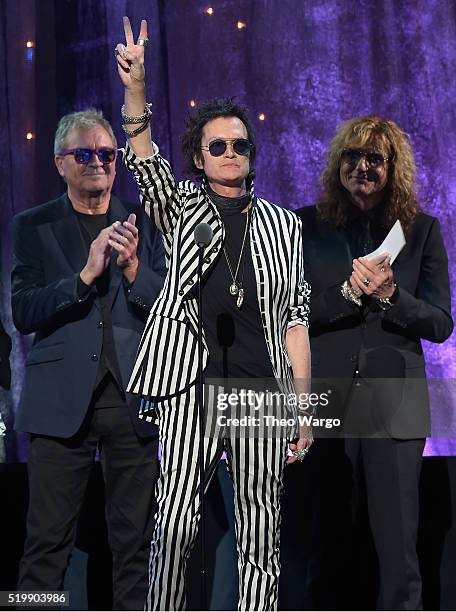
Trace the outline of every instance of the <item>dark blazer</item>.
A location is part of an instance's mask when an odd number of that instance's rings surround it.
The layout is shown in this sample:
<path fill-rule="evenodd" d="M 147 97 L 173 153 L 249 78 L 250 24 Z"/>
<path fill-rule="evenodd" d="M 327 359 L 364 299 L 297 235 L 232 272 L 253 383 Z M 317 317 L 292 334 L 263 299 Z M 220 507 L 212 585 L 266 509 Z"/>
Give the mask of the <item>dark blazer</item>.
<path fill-rule="evenodd" d="M 447 339 L 454 328 L 451 313 L 447 257 L 437 219 L 426 214 L 418 214 L 406 238 L 407 243 L 393 265 L 394 277 L 398 285 L 398 300 L 388 312 L 379 309 L 377 300 L 369 299 L 365 308 L 361 309 L 345 300 L 341 293 L 341 285 L 351 274 L 352 258 L 345 232 L 319 219 L 315 205 L 296 211 L 303 223 L 303 235 L 305 275 L 311 286 L 310 332 L 312 361 L 312 376 L 318 378 L 342 378 L 347 382 L 338 389 L 340 402 L 345 402 L 353 391 L 352 378 L 356 372 L 363 378 L 402 379 L 401 385 L 394 385 L 389 389 L 377 388 L 370 399 L 374 404 L 378 399 L 390 404 L 385 428 L 392 437 L 406 439 L 429 435 L 429 420 L 428 399 L 421 339 L 439 343 Z"/>
<path fill-rule="evenodd" d="M 11 372 L 9 358 L 12 346 L 11 340 L 9 336 L 6 332 L 0 319 L 0 386 L 7 390 L 11 389 L 10 388 L 11 380 Z"/>
<path fill-rule="evenodd" d="M 98 368 L 102 345 L 102 324 L 99 299 L 94 288 L 80 301 L 77 291 L 77 278 L 87 259 L 87 251 L 76 216 L 66 194 L 57 199 L 19 214 L 13 219 L 13 239 L 14 259 L 12 277 L 12 308 L 14 324 L 23 335 L 35 332 L 34 342 L 26 360 L 25 378 L 15 425 L 17 430 L 66 438 L 75 434 L 80 427 L 88 409 Z M 122 202 L 112 195 L 108 213 L 108 222 L 124 221 L 132 211 L 136 214 L 139 233 L 138 259 L 139 265 L 137 277 L 131 288 L 127 288 L 121 271 L 116 264 L 117 253 L 113 253 L 110 265 L 111 278 L 109 295 L 114 338 L 122 381 L 125 388 L 131 374 L 138 345 L 150 309 L 161 289 L 165 272 L 162 239 L 158 231 L 139 205 Z M 146 434 L 137 417 L 137 412 L 132 409 L 132 420 L 139 434 Z"/>

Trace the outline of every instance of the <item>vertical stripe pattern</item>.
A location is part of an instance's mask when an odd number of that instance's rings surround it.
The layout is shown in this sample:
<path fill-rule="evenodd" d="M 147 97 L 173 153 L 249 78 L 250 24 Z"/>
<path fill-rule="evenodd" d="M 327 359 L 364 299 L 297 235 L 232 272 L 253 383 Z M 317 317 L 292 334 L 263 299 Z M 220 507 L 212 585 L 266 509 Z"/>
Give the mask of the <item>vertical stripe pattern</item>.
<path fill-rule="evenodd" d="M 198 249 L 194 243 L 193 232 L 199 222 L 209 223 L 213 231 L 213 238 L 204 255 L 203 276 L 221 253 L 224 240 L 224 229 L 219 213 L 203 189 L 188 181 L 177 183 L 168 162 L 160 156 L 155 144 L 153 156 L 145 160 L 137 158 L 127 144 L 124 158 L 127 168 L 132 171 L 139 186 L 141 202 L 147 212 L 153 216 L 158 227 L 164 235 L 168 268 L 168 275 L 159 297 L 151 310 L 138 351 L 136 362 L 128 387 L 128 391 L 148 397 L 161 397 L 182 392 L 197 378 L 196 354 L 197 318 L 196 298 L 188 296 L 197 281 Z M 285 336 L 289 325 L 308 325 L 310 289 L 304 278 L 300 219 L 292 213 L 254 196 L 254 200 L 250 237 L 253 261 L 258 289 L 258 299 L 266 342 L 275 376 L 291 384 L 290 362 L 286 351 Z M 207 361 L 207 347 L 204 340 L 204 365 Z"/>
<path fill-rule="evenodd" d="M 274 610 L 277 606 L 279 563 L 280 500 L 282 488 L 282 476 L 287 454 L 287 440 L 273 438 L 233 438 L 225 439 L 204 437 L 205 473 L 205 490 L 213 476 L 222 451 L 226 449 L 228 465 L 235 491 L 235 513 L 237 545 L 239 556 L 239 610 Z M 157 488 L 158 510 L 156 516 L 149 563 L 149 590 L 146 603 L 146 610 L 185 610 L 185 589 L 184 578 L 188 559 L 197 534 L 199 519 L 199 488 L 198 449 L 199 441 L 198 412 L 195 403 L 195 388 L 177 397 L 159 403 L 156 407 L 162 446 L 161 470 Z"/>
<path fill-rule="evenodd" d="M 123 159 L 138 183 L 142 204 L 164 235 L 168 274 L 160 296 L 152 308 L 142 337 L 128 390 L 155 400 L 163 451 L 160 476 L 157 487 L 158 507 L 149 565 L 150 586 L 146 604 L 148 610 L 179 610 L 185 607 L 184 579 L 187 560 L 196 536 L 199 519 L 198 418 L 195 402 L 195 383 L 197 375 L 197 301 L 191 292 L 197 280 L 198 249 L 192 235 L 199 222 L 208 223 L 213 231 L 212 241 L 205 251 L 203 276 L 220 255 L 224 241 L 224 229 L 219 213 L 203 189 L 188 181 L 176 183 L 168 162 L 162 158 L 154 144 L 154 155 L 147 159 L 138 159 L 127 145 Z M 287 440 L 276 438 L 234 437 L 224 440 L 235 492 L 235 513 L 240 583 L 239 610 L 272 610 L 276 608 L 279 571 L 280 498 L 287 446 Z M 274 374 L 292 391 L 292 374 L 285 344 L 286 332 L 289 326 L 308 323 L 310 289 L 304 279 L 300 220 L 292 213 L 254 196 L 252 191 L 252 222 L 250 228 L 251 251 L 258 290 L 258 301 L 265 338 Z M 204 441 L 206 486 L 212 477 L 222 450 L 222 439 L 206 437 Z M 203 337 L 203 366 L 207 363 L 208 351 Z M 147 402 L 143 402 L 141 416 L 147 418 Z"/>

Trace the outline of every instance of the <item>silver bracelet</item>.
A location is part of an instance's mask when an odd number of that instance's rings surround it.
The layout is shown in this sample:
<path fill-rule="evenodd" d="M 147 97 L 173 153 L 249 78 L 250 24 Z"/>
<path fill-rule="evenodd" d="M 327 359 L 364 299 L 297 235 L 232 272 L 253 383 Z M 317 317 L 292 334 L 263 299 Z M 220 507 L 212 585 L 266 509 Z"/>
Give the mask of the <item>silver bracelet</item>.
<path fill-rule="evenodd" d="M 353 303 L 361 308 L 362 304 L 360 297 L 356 295 L 351 285 L 347 279 L 341 286 L 341 293 L 345 300 Z"/>
<path fill-rule="evenodd" d="M 152 103 L 146 103 L 144 113 L 141 115 L 134 116 L 125 114 L 125 105 L 122 105 L 121 112 L 122 121 L 122 125 L 129 124 L 134 124 L 148 122 L 152 114 L 151 107 L 152 109 Z"/>
<path fill-rule="evenodd" d="M 378 300 L 380 308 L 385 311 L 388 310 L 394 306 L 394 302 L 391 302 L 391 299 L 396 291 L 397 285 L 394 281 L 393 283 L 394 289 L 393 295 L 389 299 L 388 297 L 384 298 L 379 298 Z"/>

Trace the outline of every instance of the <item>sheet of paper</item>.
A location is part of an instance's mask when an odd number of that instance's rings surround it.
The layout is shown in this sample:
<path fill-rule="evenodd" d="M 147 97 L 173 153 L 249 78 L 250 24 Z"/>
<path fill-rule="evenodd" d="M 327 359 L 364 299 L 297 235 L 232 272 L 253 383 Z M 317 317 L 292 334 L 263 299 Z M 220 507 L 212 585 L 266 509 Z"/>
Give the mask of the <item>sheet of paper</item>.
<path fill-rule="evenodd" d="M 391 259 L 390 264 L 392 264 L 403 248 L 406 243 L 405 237 L 399 220 L 397 220 L 381 245 L 375 250 L 365 256 L 368 260 L 370 260 L 383 253 L 389 253 Z"/>

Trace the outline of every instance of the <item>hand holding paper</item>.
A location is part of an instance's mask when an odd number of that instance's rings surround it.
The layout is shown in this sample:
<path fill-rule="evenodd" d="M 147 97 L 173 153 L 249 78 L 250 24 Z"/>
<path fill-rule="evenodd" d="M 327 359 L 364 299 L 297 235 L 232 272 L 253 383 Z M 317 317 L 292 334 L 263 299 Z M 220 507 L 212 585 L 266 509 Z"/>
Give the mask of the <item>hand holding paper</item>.
<path fill-rule="evenodd" d="M 404 234 L 399 220 L 397 220 L 381 245 L 375 250 L 364 257 L 364 259 L 371 260 L 384 253 L 388 253 L 390 257 L 390 265 L 392 265 L 406 243 Z"/>
<path fill-rule="evenodd" d="M 400 222 L 396 222 L 379 248 L 364 257 L 353 260 L 353 270 L 350 280 L 352 287 L 359 296 L 363 294 L 379 299 L 391 298 L 395 291 L 394 277 L 391 265 L 398 255 L 406 243 L 402 228 Z"/>

